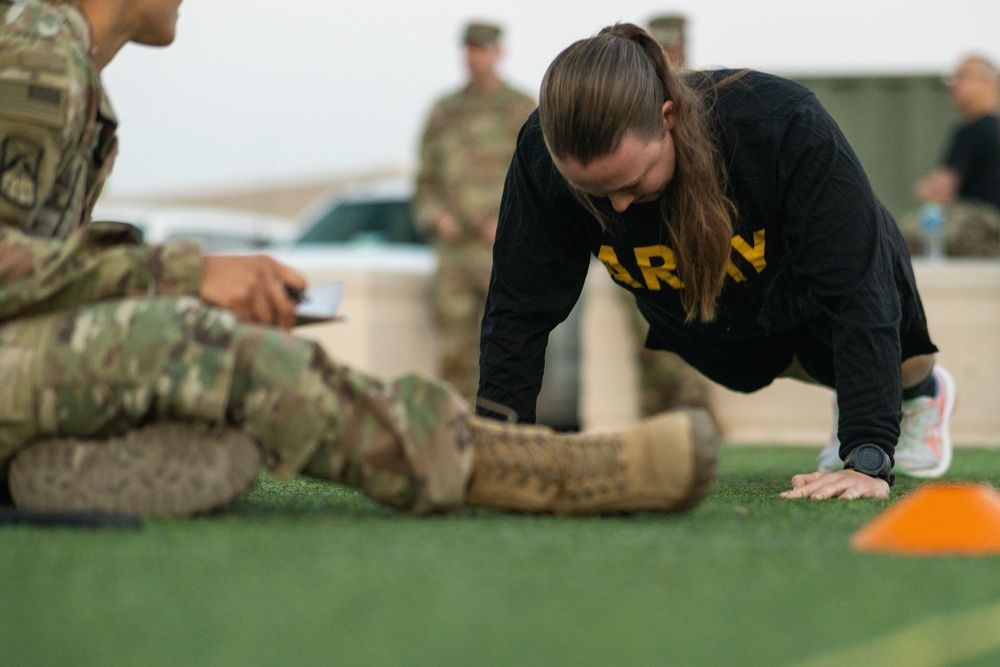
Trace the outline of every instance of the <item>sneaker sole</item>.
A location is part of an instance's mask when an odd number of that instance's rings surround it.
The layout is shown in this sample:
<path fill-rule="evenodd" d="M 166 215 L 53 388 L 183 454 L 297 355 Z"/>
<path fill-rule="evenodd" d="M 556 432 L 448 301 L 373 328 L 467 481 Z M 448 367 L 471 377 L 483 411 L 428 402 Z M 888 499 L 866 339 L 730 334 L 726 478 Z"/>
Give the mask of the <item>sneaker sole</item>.
<path fill-rule="evenodd" d="M 9 468 L 9 489 L 15 504 L 22 509 L 59 512 L 82 511 L 149 516 L 186 516 L 209 512 L 229 504 L 248 490 L 258 478 L 261 464 L 260 453 L 255 441 L 232 427 L 213 432 L 204 426 L 187 423 L 161 423 L 129 431 L 121 436 L 102 439 L 53 438 L 36 441 L 15 456 Z"/>
<path fill-rule="evenodd" d="M 907 476 L 917 478 L 936 478 L 942 476 L 949 468 L 952 460 L 953 450 L 950 435 L 950 420 L 954 407 L 956 397 L 954 381 L 948 372 L 942 368 L 935 366 L 934 371 L 936 379 L 941 385 L 940 391 L 945 391 L 945 403 L 941 429 L 942 435 L 942 450 L 940 463 L 933 468 L 920 470 L 910 470 L 900 467 L 897 471 Z"/>

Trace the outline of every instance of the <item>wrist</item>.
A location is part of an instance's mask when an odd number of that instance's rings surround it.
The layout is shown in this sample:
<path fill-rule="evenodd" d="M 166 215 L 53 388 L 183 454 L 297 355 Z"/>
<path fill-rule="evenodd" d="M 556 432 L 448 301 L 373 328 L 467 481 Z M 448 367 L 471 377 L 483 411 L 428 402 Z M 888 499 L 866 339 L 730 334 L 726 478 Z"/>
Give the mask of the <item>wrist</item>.
<path fill-rule="evenodd" d="M 844 462 L 844 469 L 851 469 L 866 475 L 884 480 L 891 488 L 894 484 L 895 476 L 891 473 L 892 463 L 888 454 L 881 448 L 874 444 L 866 443 L 854 447 L 848 454 Z"/>

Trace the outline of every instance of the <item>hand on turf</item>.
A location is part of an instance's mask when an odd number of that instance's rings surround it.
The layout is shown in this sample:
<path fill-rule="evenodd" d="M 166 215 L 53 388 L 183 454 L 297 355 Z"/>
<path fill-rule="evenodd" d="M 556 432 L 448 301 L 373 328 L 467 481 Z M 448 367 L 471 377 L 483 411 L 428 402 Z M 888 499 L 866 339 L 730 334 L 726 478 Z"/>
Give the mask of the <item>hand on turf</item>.
<path fill-rule="evenodd" d="M 792 489 L 781 493 L 780 497 L 789 499 L 808 498 L 819 500 L 834 498 L 849 500 L 860 498 L 870 498 L 889 499 L 890 489 L 887 482 L 849 469 L 832 472 L 818 472 L 796 475 L 792 479 Z"/>

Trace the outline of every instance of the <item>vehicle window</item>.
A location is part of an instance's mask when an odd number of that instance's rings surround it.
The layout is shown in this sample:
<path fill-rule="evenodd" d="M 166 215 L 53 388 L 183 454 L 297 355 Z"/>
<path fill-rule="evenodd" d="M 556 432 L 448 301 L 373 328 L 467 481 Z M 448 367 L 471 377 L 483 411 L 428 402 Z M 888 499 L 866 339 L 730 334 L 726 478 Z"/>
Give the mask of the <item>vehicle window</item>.
<path fill-rule="evenodd" d="M 253 236 L 237 236 L 221 234 L 203 233 L 191 233 L 169 234 L 167 240 L 181 240 L 190 241 L 198 244 L 202 250 L 209 252 L 228 251 L 244 251 L 267 248 L 272 245 L 266 238 Z"/>
<path fill-rule="evenodd" d="M 300 244 L 342 243 L 359 244 L 419 244 L 423 242 L 416 229 L 414 217 L 408 200 L 392 200 L 385 201 L 349 202 L 336 205 L 309 227 L 295 243 Z"/>

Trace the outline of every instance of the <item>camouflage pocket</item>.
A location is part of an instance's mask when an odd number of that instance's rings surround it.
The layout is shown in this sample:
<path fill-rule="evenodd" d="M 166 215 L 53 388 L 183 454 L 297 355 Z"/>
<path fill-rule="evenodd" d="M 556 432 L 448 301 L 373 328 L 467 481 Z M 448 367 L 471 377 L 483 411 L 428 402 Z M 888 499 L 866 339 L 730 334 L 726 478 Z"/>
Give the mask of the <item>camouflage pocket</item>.
<path fill-rule="evenodd" d="M 36 354 L 32 348 L 14 345 L 0 346 L 0 459 L 6 458 L 36 434 L 35 402 L 32 377 Z"/>

